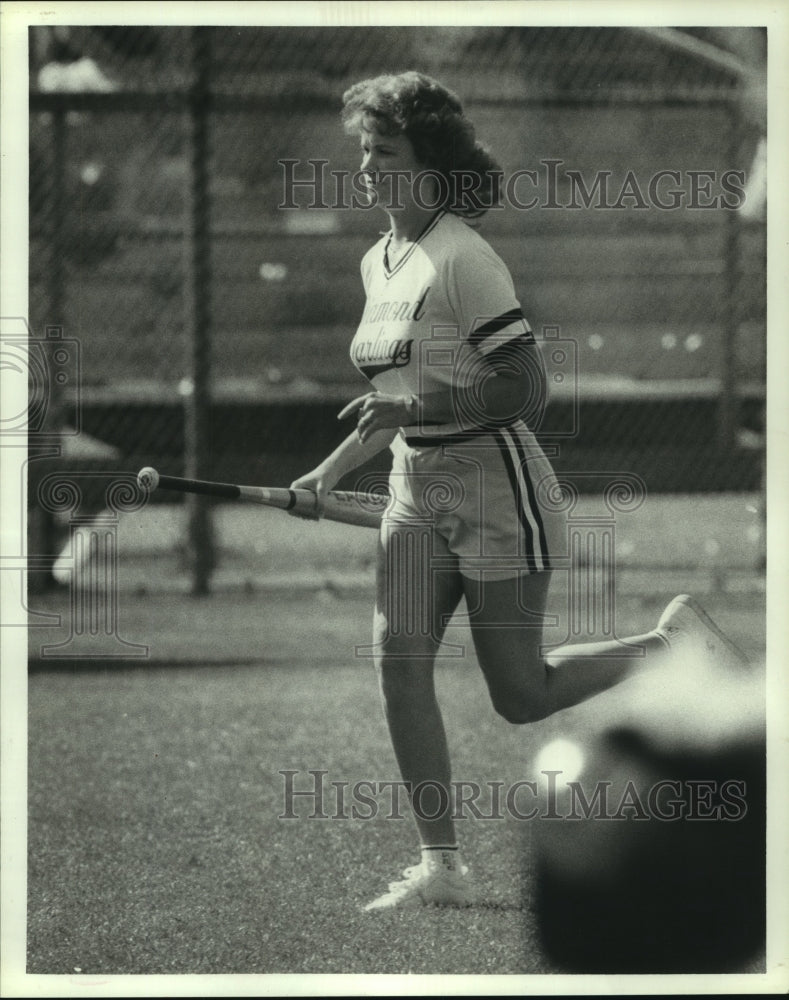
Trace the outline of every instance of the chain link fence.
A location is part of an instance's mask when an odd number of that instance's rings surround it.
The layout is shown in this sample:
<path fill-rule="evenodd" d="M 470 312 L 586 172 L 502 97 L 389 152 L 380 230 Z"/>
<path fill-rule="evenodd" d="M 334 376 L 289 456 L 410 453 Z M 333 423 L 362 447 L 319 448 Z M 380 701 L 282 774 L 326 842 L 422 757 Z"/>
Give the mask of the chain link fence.
<path fill-rule="evenodd" d="M 37 339 L 56 327 L 79 343 L 80 459 L 133 470 L 147 464 L 212 479 L 286 484 L 339 441 L 336 405 L 363 391 L 346 352 L 363 305 L 358 261 L 385 223 L 383 214 L 341 209 L 333 172 L 358 170 L 358 151 L 339 128 L 340 95 L 352 81 L 382 72 L 418 67 L 454 88 L 511 182 L 508 210 L 488 212 L 481 231 L 509 265 L 525 312 L 536 331 L 551 329 L 573 348 L 560 364 L 548 339 L 545 356 L 557 387 L 543 432 L 562 434 L 557 467 L 635 470 L 653 492 L 719 491 L 761 493 L 766 337 L 763 72 L 766 40 L 761 29 L 695 29 L 455 27 L 300 28 L 75 26 L 30 28 L 30 328 Z M 207 589 L 213 563 L 209 509 L 196 503 L 189 519 L 195 589 Z M 75 409 L 66 387 L 52 412 L 66 425 Z M 291 192 L 299 208 L 283 209 L 286 175 L 300 182 Z M 44 544 L 31 537 L 31 554 Z"/>

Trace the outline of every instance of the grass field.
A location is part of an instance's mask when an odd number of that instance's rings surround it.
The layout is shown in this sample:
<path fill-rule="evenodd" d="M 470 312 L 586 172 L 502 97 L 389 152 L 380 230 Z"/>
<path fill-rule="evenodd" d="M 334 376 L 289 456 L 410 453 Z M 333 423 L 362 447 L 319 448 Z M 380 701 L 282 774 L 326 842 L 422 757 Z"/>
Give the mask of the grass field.
<path fill-rule="evenodd" d="M 373 819 L 344 819 L 331 782 L 394 781 L 399 777 L 382 718 L 372 661 L 354 648 L 369 641 L 370 534 L 342 526 L 302 525 L 273 512 L 222 511 L 218 523 L 223 562 L 213 597 L 189 597 L 179 547 L 179 509 L 153 508 L 147 521 L 126 523 L 119 532 L 120 572 L 118 627 L 123 640 L 148 646 L 148 656 L 130 661 L 41 659 L 42 647 L 64 641 L 70 630 L 69 590 L 31 597 L 28 802 L 28 973 L 67 976 L 198 974 L 556 975 L 564 971 L 543 947 L 535 899 L 535 872 L 529 824 L 508 818 L 460 821 L 459 834 L 478 887 L 478 904 L 468 909 L 366 915 L 360 907 L 417 859 L 411 821 L 386 819 L 385 796 Z M 723 578 L 704 566 L 691 570 L 692 544 L 702 553 L 706 537 L 694 519 L 711 517 L 696 501 L 672 506 L 684 512 L 674 569 L 654 539 L 670 514 L 668 502 L 640 527 L 654 543 L 637 543 L 621 573 L 616 632 L 622 637 L 649 629 L 672 594 L 689 586 L 755 661 L 764 657 L 764 589 L 748 543 L 748 497 L 718 504 L 716 530 L 730 539 Z M 437 680 L 457 780 L 510 783 L 525 777 L 536 749 L 556 727 L 556 719 L 522 729 L 505 724 L 492 710 L 464 623 L 457 619 L 448 636 L 466 655 L 439 660 Z M 298 818 L 285 819 L 285 770 L 296 771 L 295 788 L 311 788 L 310 768 L 325 770 L 324 818 L 309 819 L 311 800 L 293 801 Z M 563 714 L 570 728 L 588 716 L 599 699 Z M 756 955 L 745 973 L 760 972 L 762 957 Z M 44 625 L 44 614 L 60 616 L 61 625 Z M 253 539 L 245 553 L 237 547 L 244 537 Z"/>

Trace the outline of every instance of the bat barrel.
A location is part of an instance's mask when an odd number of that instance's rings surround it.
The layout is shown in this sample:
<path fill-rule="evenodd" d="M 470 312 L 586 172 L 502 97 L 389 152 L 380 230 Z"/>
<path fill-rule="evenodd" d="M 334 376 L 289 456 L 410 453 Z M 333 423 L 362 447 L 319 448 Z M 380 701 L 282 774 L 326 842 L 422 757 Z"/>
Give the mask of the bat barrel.
<path fill-rule="evenodd" d="M 158 488 L 167 490 L 219 497 L 229 499 L 241 499 L 241 490 L 238 485 L 159 475 Z"/>

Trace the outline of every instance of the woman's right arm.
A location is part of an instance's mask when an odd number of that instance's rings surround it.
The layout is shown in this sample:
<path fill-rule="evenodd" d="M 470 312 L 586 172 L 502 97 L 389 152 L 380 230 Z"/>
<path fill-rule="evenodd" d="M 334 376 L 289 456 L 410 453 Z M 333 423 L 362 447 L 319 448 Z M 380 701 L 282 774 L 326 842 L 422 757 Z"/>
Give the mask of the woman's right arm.
<path fill-rule="evenodd" d="M 385 428 L 371 435 L 363 444 L 355 429 L 326 459 L 310 472 L 291 482 L 290 489 L 309 489 L 317 494 L 319 511 L 325 494 L 335 486 L 343 476 L 360 466 L 390 445 L 398 432 L 398 428 Z"/>

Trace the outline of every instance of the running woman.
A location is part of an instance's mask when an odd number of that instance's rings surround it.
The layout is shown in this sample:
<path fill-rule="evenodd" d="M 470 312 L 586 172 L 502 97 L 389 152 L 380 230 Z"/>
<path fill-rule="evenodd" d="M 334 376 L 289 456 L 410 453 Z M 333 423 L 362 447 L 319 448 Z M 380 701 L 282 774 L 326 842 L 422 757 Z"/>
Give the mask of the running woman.
<path fill-rule="evenodd" d="M 553 558 L 566 538 L 566 522 L 545 501 L 555 483 L 552 469 L 534 435 L 545 400 L 546 381 L 541 356 L 503 261 L 467 222 L 497 202 L 501 171 L 477 139 L 457 97 L 436 81 L 415 71 L 364 80 L 344 94 L 343 121 L 347 132 L 361 136 L 362 170 L 370 197 L 388 213 L 390 228 L 363 258 L 361 269 L 367 304 L 349 350 L 355 367 L 372 383 L 372 390 L 349 403 L 339 417 L 357 416 L 356 429 L 317 468 L 290 484 L 322 495 L 382 449 L 392 450 L 391 502 L 379 536 L 374 619 L 374 651 L 385 716 L 400 771 L 412 798 L 412 809 L 421 845 L 421 861 L 364 908 L 370 910 L 425 904 L 467 905 L 472 899 L 467 866 L 461 861 L 449 803 L 451 770 L 442 718 L 434 687 L 434 663 L 449 620 L 464 597 L 477 655 L 495 710 L 512 724 L 532 723 L 609 688 L 678 646 L 712 651 L 721 660 L 741 662 L 742 656 L 691 598 L 683 595 L 670 604 L 654 630 L 625 641 L 641 648 L 638 657 L 622 659 L 620 642 L 572 645 L 542 656 L 543 629 Z"/>

